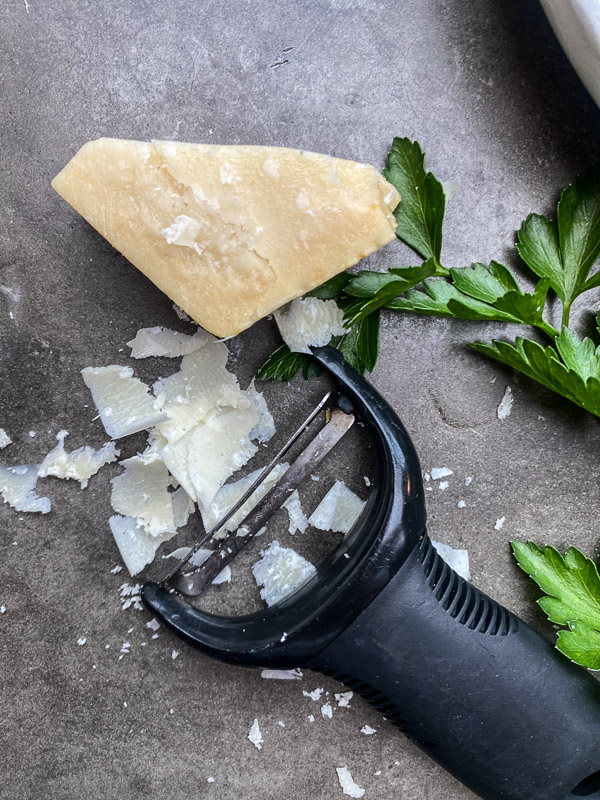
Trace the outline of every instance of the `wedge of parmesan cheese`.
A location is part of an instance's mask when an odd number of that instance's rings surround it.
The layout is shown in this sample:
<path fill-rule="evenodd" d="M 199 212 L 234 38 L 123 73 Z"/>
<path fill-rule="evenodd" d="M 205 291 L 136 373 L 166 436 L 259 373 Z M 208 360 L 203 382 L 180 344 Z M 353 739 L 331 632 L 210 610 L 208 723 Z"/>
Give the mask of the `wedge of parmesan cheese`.
<path fill-rule="evenodd" d="M 162 536 L 166 534 L 174 534 L 176 530 L 174 516 L 172 495 L 168 490 L 171 478 L 163 462 L 158 460 L 147 463 L 139 456 L 135 456 L 119 463 L 124 467 L 124 472 L 112 479 L 111 505 L 118 514 L 135 519 L 138 526 L 143 528 L 146 533 L 155 536 Z"/>
<path fill-rule="evenodd" d="M 351 529 L 363 510 L 365 503 L 356 495 L 341 481 L 336 481 L 330 490 L 323 498 L 309 519 L 309 524 L 321 530 L 330 530 L 347 534 Z"/>
<path fill-rule="evenodd" d="M 177 357 L 189 354 L 201 348 L 209 341 L 214 341 L 213 337 L 205 331 L 199 330 L 192 336 L 176 331 L 157 326 L 138 330 L 135 338 L 126 343 L 131 349 L 131 358 L 140 359 L 151 357 Z"/>
<path fill-rule="evenodd" d="M 91 393 L 106 431 L 114 440 L 151 427 L 167 419 L 167 415 L 156 410 L 154 398 L 150 395 L 148 386 L 133 376 L 133 370 L 129 367 L 112 365 L 104 367 L 89 367 L 82 370 L 83 379 Z"/>
<path fill-rule="evenodd" d="M 275 605 L 305 584 L 316 572 L 315 566 L 301 556 L 297 552 L 290 548 L 281 547 L 277 541 L 273 541 L 269 547 L 261 552 L 262 558 L 253 565 L 252 571 L 257 584 L 260 588 L 260 596 L 268 606 Z"/>
<path fill-rule="evenodd" d="M 314 297 L 298 298 L 287 306 L 274 314 L 279 330 L 284 341 L 292 351 L 310 354 L 309 346 L 323 346 L 328 344 L 333 336 L 340 336 L 347 332 L 343 325 L 344 313 L 334 300 L 322 300 Z"/>
<path fill-rule="evenodd" d="M 101 139 L 86 143 L 52 182 L 53 188 L 124 255 L 200 325 L 222 338 L 235 335 L 282 305 L 317 286 L 394 239 L 396 225 L 393 212 L 400 198 L 396 190 L 371 166 L 288 148 L 192 144 L 170 141 L 148 143 L 115 139 Z"/>
<path fill-rule="evenodd" d="M 5 502 L 18 511 L 27 512 L 49 513 L 51 509 L 51 503 L 48 497 L 40 497 L 36 495 L 35 489 L 38 478 L 38 466 L 25 465 L 14 467 L 6 467 L 0 466 L 0 494 Z"/>
<path fill-rule="evenodd" d="M 86 488 L 90 478 L 97 473 L 102 466 L 115 462 L 119 454 L 114 442 L 109 442 L 98 450 L 88 446 L 81 447 L 69 453 L 64 449 L 64 440 L 68 435 L 68 431 L 62 430 L 57 435 L 58 444 L 44 458 L 38 472 L 39 477 L 51 476 L 68 480 L 72 479 L 79 481 L 82 489 Z"/>

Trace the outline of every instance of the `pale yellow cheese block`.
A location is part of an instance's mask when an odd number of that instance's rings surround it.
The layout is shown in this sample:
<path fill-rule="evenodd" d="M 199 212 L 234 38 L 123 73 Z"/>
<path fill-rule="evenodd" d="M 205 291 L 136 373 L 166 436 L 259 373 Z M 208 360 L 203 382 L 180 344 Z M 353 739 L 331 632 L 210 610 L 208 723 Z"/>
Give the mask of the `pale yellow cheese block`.
<path fill-rule="evenodd" d="M 288 148 L 191 144 L 170 141 L 144 142 L 104 138 L 86 143 L 52 182 L 53 188 L 100 233 L 198 323 L 212 333 L 223 337 L 237 334 L 287 302 L 303 294 L 394 239 L 395 223 L 393 211 L 400 199 L 396 190 L 371 166 Z"/>

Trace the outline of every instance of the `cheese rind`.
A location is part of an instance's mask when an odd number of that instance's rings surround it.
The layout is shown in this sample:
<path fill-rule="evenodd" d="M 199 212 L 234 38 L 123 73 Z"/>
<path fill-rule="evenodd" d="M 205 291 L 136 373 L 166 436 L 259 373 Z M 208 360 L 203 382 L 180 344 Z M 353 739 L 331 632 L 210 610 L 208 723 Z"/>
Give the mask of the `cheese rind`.
<path fill-rule="evenodd" d="M 191 144 L 176 142 L 141 142 L 106 138 L 86 143 L 52 182 L 52 187 L 139 269 L 204 328 L 219 336 L 234 336 L 285 303 L 309 291 L 394 239 L 396 226 L 393 212 L 400 198 L 395 189 L 371 166 L 318 154 L 285 148 Z"/>

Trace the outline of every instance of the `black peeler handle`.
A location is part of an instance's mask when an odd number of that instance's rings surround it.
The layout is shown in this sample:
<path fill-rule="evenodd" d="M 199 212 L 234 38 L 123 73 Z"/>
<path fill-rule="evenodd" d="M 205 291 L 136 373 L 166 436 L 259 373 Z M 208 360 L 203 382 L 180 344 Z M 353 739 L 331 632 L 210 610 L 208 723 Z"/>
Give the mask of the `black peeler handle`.
<path fill-rule="evenodd" d="M 562 800 L 575 797 L 600 798 L 599 746 L 600 685 L 580 668 L 558 655 L 556 650 L 534 630 L 457 575 L 443 561 L 426 535 L 385 588 L 342 634 L 306 666 L 337 679 L 364 697 L 428 754 L 485 800 Z"/>
<path fill-rule="evenodd" d="M 361 419 L 369 426 L 379 457 L 379 476 L 360 520 L 307 584 L 277 605 L 246 617 L 231 618 L 205 613 L 160 584 L 145 583 L 141 594 L 154 613 L 189 643 L 216 658 L 239 665 L 289 668 L 302 665 L 336 678 L 368 700 L 422 748 L 484 800 L 600 800 L 600 684 L 583 669 L 570 663 L 530 627 L 454 573 L 435 551 L 427 535 L 421 469 L 412 441 L 393 409 L 365 379 L 350 368 L 338 351 L 328 347 L 314 350 L 315 357 L 337 382 Z"/>

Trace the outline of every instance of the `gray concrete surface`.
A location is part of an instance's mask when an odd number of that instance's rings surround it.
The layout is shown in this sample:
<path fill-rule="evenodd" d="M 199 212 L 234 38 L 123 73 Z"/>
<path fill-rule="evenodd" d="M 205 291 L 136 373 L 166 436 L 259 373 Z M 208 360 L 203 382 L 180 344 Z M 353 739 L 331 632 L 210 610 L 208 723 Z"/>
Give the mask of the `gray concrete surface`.
<path fill-rule="evenodd" d="M 495 257 L 512 263 L 515 232 L 527 212 L 551 210 L 561 187 L 599 158 L 599 114 L 569 66 L 535 1 L 365 0 L 251 2 L 16 0 L 0 3 L 0 160 L 0 423 L 16 440 L 0 457 L 5 465 L 40 461 L 61 427 L 70 430 L 70 447 L 106 441 L 78 371 L 89 364 L 129 363 L 123 345 L 143 325 L 180 327 L 169 302 L 52 192 L 49 181 L 84 141 L 101 136 L 288 145 L 381 165 L 394 134 L 418 137 L 428 154 L 431 167 L 443 178 L 461 177 L 462 189 L 448 209 L 443 260 L 452 266 Z M 301 690 L 322 686 L 332 694 L 338 685 L 308 672 L 300 683 L 264 681 L 258 673 L 222 666 L 187 649 L 163 628 L 153 641 L 146 612 L 122 611 L 117 591 L 125 573 L 110 574 L 120 560 L 108 530 L 110 466 L 93 479 L 85 492 L 55 479 L 39 484 L 54 502 L 53 513 L 43 518 L 0 507 L 0 604 L 7 606 L 0 620 L 0 796 L 12 800 L 247 798 L 322 799 L 341 796 L 334 767 L 346 764 L 371 800 L 465 800 L 474 796 L 432 763 L 358 698 L 327 721 Z M 425 469 L 446 465 L 454 470 L 448 490 L 428 493 L 429 528 L 435 537 L 470 549 L 474 583 L 552 635 L 534 603 L 535 592 L 511 561 L 507 541 L 516 536 L 583 548 L 598 555 L 598 421 L 555 396 L 466 350 L 466 341 L 499 333 L 500 327 L 388 315 L 383 320 L 381 358 L 372 380 L 396 407 L 415 439 Z M 272 322 L 263 321 L 231 344 L 239 376 L 249 379 L 278 339 Z M 296 380 L 292 387 L 267 386 L 282 432 L 322 389 Z M 321 473 L 360 479 L 362 445 L 358 436 Z M 251 592 L 241 565 L 231 588 L 212 595 L 212 607 L 239 607 Z M 411 255 L 397 242 L 370 259 L 372 265 L 410 264 Z M 169 371 L 169 365 L 151 360 L 136 364 L 136 373 L 147 380 Z M 514 412 L 499 422 L 495 410 L 508 384 L 515 394 Z M 255 716 L 266 740 L 260 753 L 245 739 Z M 321 552 L 324 540 L 312 535 L 302 542 L 308 552 Z M 123 442 L 123 455 L 136 453 L 142 438 Z M 359 733 L 365 722 L 378 730 L 371 738 Z M 131 653 L 119 658 L 124 641 L 131 642 Z"/>

